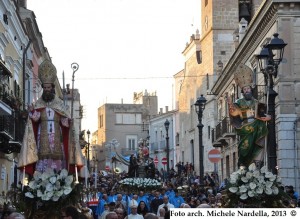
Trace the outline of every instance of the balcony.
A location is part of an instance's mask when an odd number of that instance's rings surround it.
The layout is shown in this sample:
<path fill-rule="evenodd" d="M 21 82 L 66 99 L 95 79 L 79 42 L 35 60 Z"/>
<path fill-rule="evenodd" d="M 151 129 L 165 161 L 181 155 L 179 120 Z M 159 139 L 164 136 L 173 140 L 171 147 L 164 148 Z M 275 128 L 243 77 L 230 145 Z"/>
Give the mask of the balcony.
<path fill-rule="evenodd" d="M 25 123 L 25 119 L 24 121 L 18 112 L 14 112 L 13 115 L 5 116 L 7 115 L 1 115 L 0 118 L 0 151 L 4 153 L 9 154 L 15 152 L 19 153 L 21 148 L 23 136 L 24 135 Z"/>
<path fill-rule="evenodd" d="M 234 129 L 230 123 L 230 119 L 229 117 L 225 117 L 221 122 L 216 125 L 215 129 L 212 129 L 212 143 L 213 147 L 218 147 L 227 146 L 228 144 L 227 140 L 231 138 L 235 138 L 236 136 Z"/>

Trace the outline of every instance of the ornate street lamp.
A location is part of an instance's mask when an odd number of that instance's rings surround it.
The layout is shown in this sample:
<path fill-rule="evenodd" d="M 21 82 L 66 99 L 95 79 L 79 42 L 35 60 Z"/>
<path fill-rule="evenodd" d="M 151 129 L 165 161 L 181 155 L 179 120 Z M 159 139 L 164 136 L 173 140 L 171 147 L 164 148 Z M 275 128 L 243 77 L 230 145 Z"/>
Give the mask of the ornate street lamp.
<path fill-rule="evenodd" d="M 204 154 L 203 139 L 203 129 L 204 125 L 202 123 L 203 112 L 205 108 L 205 105 L 207 101 L 203 96 L 201 93 L 201 96 L 197 98 L 197 100 L 194 105 L 195 105 L 195 110 L 198 116 L 198 126 L 197 124 L 199 135 L 199 171 L 200 181 L 200 185 L 203 185 L 204 170 L 203 159 Z"/>
<path fill-rule="evenodd" d="M 72 85 L 71 102 L 71 118 L 73 125 L 73 130 L 72 130 L 74 137 L 75 135 L 75 134 L 73 114 L 74 108 L 73 110 L 74 100 L 74 86 L 75 76 L 75 72 L 79 69 L 79 65 L 75 62 L 71 64 L 71 67 L 73 71 L 72 76 Z M 75 184 L 77 184 L 79 183 L 78 178 L 78 174 L 76 160 L 76 147 L 74 147 L 74 153 L 73 151 L 74 158 L 75 174 Z"/>
<path fill-rule="evenodd" d="M 87 166 L 89 171 L 90 169 L 90 160 L 89 156 L 90 152 L 90 139 L 89 141 L 90 137 L 90 131 L 88 130 L 87 132 L 88 138 L 87 153 Z"/>
<path fill-rule="evenodd" d="M 167 118 L 164 124 L 166 131 L 166 150 L 167 166 L 167 174 L 169 174 L 169 169 L 170 171 L 169 166 L 169 137 L 168 132 L 170 123 Z"/>
<path fill-rule="evenodd" d="M 74 62 L 74 63 L 71 64 L 71 68 L 73 69 L 72 78 L 72 86 L 71 101 L 71 117 L 73 120 L 73 113 L 74 109 L 73 111 L 74 99 L 74 86 L 75 76 L 75 72 L 79 69 L 79 65 L 78 64 Z"/>
<path fill-rule="evenodd" d="M 279 33 L 275 33 L 274 36 L 268 44 L 264 45 L 260 53 L 256 57 L 258 61 L 260 70 L 263 74 L 265 79 L 265 85 L 268 86 L 266 95 L 268 100 L 268 113 L 271 117 L 271 119 L 267 124 L 269 132 L 268 131 L 267 146 L 267 161 L 268 167 L 273 173 L 277 173 L 276 165 L 277 167 L 277 159 L 276 150 L 277 150 L 275 126 L 275 99 L 278 94 L 273 88 L 274 86 L 274 78 L 276 78 L 278 73 L 278 67 L 282 60 L 284 51 L 284 47 L 287 45 L 282 39 L 278 38 Z"/>

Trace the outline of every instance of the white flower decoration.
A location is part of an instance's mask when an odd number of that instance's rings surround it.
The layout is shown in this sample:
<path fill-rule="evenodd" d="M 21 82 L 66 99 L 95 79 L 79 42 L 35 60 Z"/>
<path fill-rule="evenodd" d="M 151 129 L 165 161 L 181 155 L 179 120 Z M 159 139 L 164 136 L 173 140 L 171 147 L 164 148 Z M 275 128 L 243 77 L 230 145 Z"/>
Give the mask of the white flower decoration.
<path fill-rule="evenodd" d="M 31 192 L 27 192 L 26 191 L 25 196 L 30 198 L 34 198 L 33 194 Z"/>
<path fill-rule="evenodd" d="M 25 196 L 31 198 L 37 198 L 43 201 L 47 201 L 51 200 L 54 201 L 58 201 L 61 197 L 69 195 L 72 191 L 73 184 L 73 177 L 72 175 L 68 175 L 68 171 L 64 168 L 59 174 L 55 173 L 53 169 L 48 169 L 43 173 L 36 171 L 34 174 L 33 180 L 29 182 L 29 188 L 30 192 L 26 193 Z"/>
<path fill-rule="evenodd" d="M 253 163 L 249 166 L 248 170 L 249 168 L 249 171 L 253 171 L 256 170 L 256 166 L 255 163 Z"/>
<path fill-rule="evenodd" d="M 251 190 L 255 189 L 257 185 L 255 183 L 251 182 L 250 182 L 249 186 Z"/>
<path fill-rule="evenodd" d="M 229 190 L 230 192 L 235 193 L 238 191 L 238 187 L 230 187 Z"/>
<path fill-rule="evenodd" d="M 55 176 L 51 176 L 53 177 L 50 177 L 49 181 L 51 181 L 49 182 L 53 184 L 56 183 L 57 178 Z"/>
<path fill-rule="evenodd" d="M 248 196 L 250 197 L 254 197 L 254 195 L 255 195 L 253 190 L 249 190 L 251 191 L 248 191 Z"/>
<path fill-rule="evenodd" d="M 245 200 L 248 198 L 248 197 L 247 193 L 243 193 L 240 197 L 240 199 Z"/>
<path fill-rule="evenodd" d="M 244 185 L 243 185 L 239 187 L 239 191 L 242 193 L 248 192 L 247 191 L 247 187 Z"/>

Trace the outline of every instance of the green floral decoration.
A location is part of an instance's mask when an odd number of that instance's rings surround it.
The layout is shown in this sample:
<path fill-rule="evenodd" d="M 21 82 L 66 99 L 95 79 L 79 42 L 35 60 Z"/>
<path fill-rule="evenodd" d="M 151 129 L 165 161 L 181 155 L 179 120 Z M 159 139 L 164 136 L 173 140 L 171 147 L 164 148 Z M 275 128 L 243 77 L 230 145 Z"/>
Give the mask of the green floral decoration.
<path fill-rule="evenodd" d="M 226 186 L 224 207 L 248 207 L 252 208 L 259 207 L 271 208 L 286 207 L 283 200 L 288 200 L 289 198 L 287 194 L 283 191 L 282 186 L 281 179 L 276 175 L 268 171 L 264 165 L 260 170 L 253 162 L 248 168 L 241 168 L 237 171 L 231 174 L 228 185 Z"/>

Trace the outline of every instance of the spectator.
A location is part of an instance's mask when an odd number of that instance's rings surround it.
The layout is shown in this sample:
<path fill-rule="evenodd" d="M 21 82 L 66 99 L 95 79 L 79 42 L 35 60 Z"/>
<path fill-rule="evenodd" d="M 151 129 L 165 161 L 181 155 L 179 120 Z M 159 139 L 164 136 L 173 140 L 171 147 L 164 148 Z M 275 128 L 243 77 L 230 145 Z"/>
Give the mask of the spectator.
<path fill-rule="evenodd" d="M 125 215 L 126 217 L 124 209 L 120 208 L 116 208 L 115 211 L 118 216 L 118 219 L 124 219 Z"/>
<path fill-rule="evenodd" d="M 71 206 L 68 206 L 62 209 L 61 212 L 62 213 L 61 216 L 62 218 L 67 219 L 65 218 L 70 219 L 78 219 L 80 215 L 79 211 L 78 210 L 75 206 L 69 205 Z"/>
<path fill-rule="evenodd" d="M 169 200 L 168 196 L 164 196 L 163 199 L 163 204 L 161 204 L 158 208 L 157 215 L 159 215 L 159 210 L 164 207 L 168 208 L 166 209 L 169 210 L 171 209 L 169 208 L 174 208 L 174 205 L 170 203 L 169 204 Z"/>
<path fill-rule="evenodd" d="M 118 219 L 118 215 L 114 212 L 109 212 L 105 217 L 105 219 Z"/>
<path fill-rule="evenodd" d="M 158 210 L 158 208 L 162 203 L 163 205 L 163 200 L 164 199 L 160 198 L 160 192 L 158 191 L 155 192 L 155 196 L 154 198 L 151 202 L 150 204 L 151 212 L 156 214 Z"/>
<path fill-rule="evenodd" d="M 147 213 L 144 217 L 144 219 L 159 219 L 159 217 L 153 213 Z"/>
<path fill-rule="evenodd" d="M 147 206 L 145 202 L 144 201 L 140 201 L 139 205 L 138 203 L 137 213 L 143 216 L 144 217 L 149 211 Z"/>

